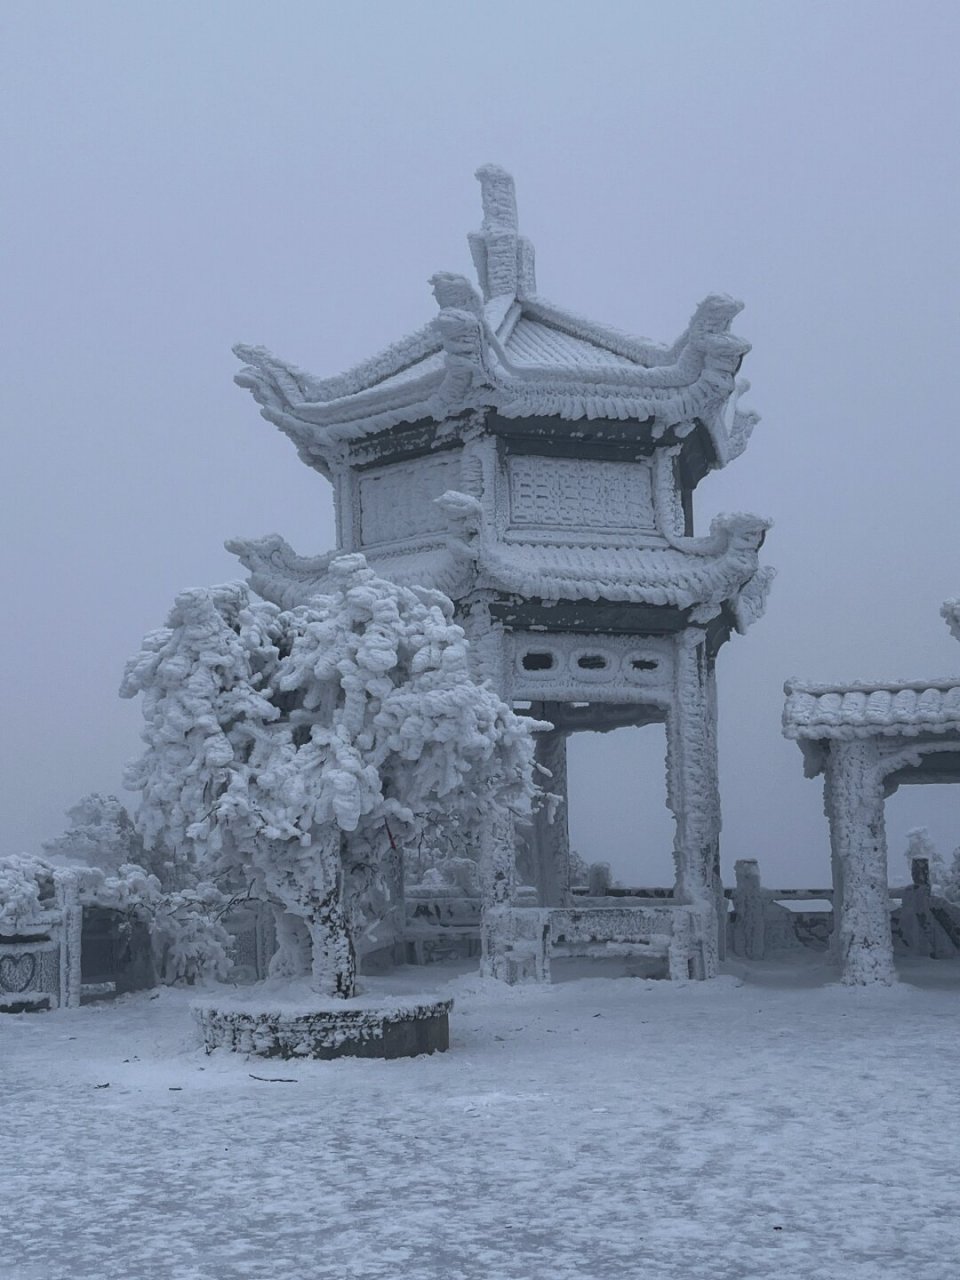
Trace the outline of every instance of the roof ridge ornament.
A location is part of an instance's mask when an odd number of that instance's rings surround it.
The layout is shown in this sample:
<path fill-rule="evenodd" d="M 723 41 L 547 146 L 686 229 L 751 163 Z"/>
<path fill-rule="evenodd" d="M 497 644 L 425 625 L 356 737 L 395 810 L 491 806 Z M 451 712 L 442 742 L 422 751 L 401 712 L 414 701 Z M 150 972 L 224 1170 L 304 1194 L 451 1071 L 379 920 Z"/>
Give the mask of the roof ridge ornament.
<path fill-rule="evenodd" d="M 940 612 L 947 624 L 954 638 L 960 641 L 960 598 L 951 598 L 944 602 L 941 608 Z"/>
<path fill-rule="evenodd" d="M 447 272 L 438 272 L 433 275 L 428 282 L 431 286 L 436 300 L 441 309 L 452 309 L 468 311 L 479 316 L 482 311 L 482 304 L 474 286 L 465 276 Z"/>
<path fill-rule="evenodd" d="M 515 188 L 515 182 L 511 174 L 496 164 L 486 164 L 479 167 L 474 173 L 481 185 L 481 199 L 484 216 L 481 231 L 482 233 L 506 231 L 518 232 L 519 227 Z"/>
<path fill-rule="evenodd" d="M 477 169 L 475 175 L 480 182 L 483 219 L 480 231 L 469 233 L 468 240 L 485 303 L 503 296 L 519 298 L 536 295 L 533 244 L 520 234 L 514 179 L 511 174 L 498 165 L 486 164 Z"/>

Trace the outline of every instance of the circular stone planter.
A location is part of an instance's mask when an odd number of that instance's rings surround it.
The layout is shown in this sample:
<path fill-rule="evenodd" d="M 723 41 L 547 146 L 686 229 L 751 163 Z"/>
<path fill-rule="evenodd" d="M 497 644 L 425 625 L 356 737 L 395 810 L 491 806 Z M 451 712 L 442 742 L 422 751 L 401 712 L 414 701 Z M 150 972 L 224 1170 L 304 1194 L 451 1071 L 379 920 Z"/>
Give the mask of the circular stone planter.
<path fill-rule="evenodd" d="M 323 1000 L 317 997 L 300 1007 L 261 1000 L 258 1007 L 252 992 L 241 999 L 227 994 L 222 1000 L 198 1001 L 191 1007 L 208 1053 L 217 1047 L 264 1057 L 330 1059 L 350 1056 L 355 1057 L 392 1059 L 446 1051 L 449 1046 L 448 1018 L 453 999 L 420 1000 L 416 999 L 361 997 L 349 1000 Z"/>

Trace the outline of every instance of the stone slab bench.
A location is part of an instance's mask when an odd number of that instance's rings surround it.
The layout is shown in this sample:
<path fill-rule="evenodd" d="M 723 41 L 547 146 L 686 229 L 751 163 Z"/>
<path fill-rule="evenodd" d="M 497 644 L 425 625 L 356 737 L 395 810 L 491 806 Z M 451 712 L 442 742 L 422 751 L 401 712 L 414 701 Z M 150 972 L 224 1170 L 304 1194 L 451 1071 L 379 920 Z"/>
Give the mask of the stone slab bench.
<path fill-rule="evenodd" d="M 685 904 L 659 905 L 607 906 L 536 908 L 505 906 L 488 909 L 483 920 L 486 963 L 491 975 L 509 983 L 550 981 L 551 956 L 580 957 L 615 955 L 662 957 L 671 980 L 702 979 L 709 974 L 704 944 L 704 923 L 699 908 Z"/>

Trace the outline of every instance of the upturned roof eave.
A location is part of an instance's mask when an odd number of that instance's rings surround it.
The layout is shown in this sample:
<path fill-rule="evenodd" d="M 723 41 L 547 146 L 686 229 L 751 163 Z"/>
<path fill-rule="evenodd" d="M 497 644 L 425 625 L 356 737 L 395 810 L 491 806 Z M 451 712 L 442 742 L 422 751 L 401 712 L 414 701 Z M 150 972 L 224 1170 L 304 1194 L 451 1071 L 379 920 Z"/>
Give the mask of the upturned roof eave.
<path fill-rule="evenodd" d="M 933 721 L 918 718 L 900 720 L 894 723 L 860 724 L 844 723 L 833 725 L 816 724 L 807 726 L 784 723 L 783 736 L 800 744 L 817 742 L 848 741 L 855 739 L 913 737 L 929 734 L 940 736 L 951 733 L 960 734 L 960 719 L 954 718 L 942 721 Z"/>
<path fill-rule="evenodd" d="M 375 388 L 326 403 L 296 401 L 284 393 L 271 396 L 244 369 L 236 380 L 253 391 L 266 416 L 294 440 L 298 447 L 322 456 L 344 444 L 398 425 L 429 419 L 444 421 L 477 409 L 492 409 L 505 418 L 556 417 L 568 420 L 653 421 L 655 437 L 685 421 L 701 420 L 709 432 L 720 466 L 728 459 L 728 437 L 718 418 L 735 389 L 734 373 L 706 367 L 686 383 L 667 387 L 646 387 L 610 377 L 606 370 L 594 377 L 563 368 L 506 371 L 498 360 L 485 375 L 480 369 L 465 377 L 466 369 L 446 364 L 443 369 L 386 391 Z"/>
<path fill-rule="evenodd" d="M 752 515 L 717 517 L 708 539 L 679 540 L 699 546 L 697 551 L 681 548 L 619 549 L 619 565 L 613 548 L 606 570 L 591 565 L 586 573 L 569 559 L 568 549 L 556 547 L 553 566 L 533 564 L 525 550 L 481 537 L 475 541 L 454 526 L 446 540 L 409 557 L 402 547 L 364 548 L 372 568 L 390 561 L 389 577 L 404 581 L 422 554 L 431 557 L 433 575 L 443 579 L 442 589 L 458 598 L 477 590 L 562 602 L 579 603 L 601 600 L 614 604 L 634 604 L 690 610 L 705 609 L 712 616 L 727 606 L 736 606 L 738 595 L 757 586 L 760 598 L 753 602 L 750 622 L 762 615 L 771 575 L 759 566 L 758 551 L 768 522 Z M 340 552 L 331 552 L 319 557 L 301 557 L 278 535 L 256 540 L 237 540 L 227 545 L 251 572 L 254 589 L 286 607 L 321 590 L 330 563 Z"/>

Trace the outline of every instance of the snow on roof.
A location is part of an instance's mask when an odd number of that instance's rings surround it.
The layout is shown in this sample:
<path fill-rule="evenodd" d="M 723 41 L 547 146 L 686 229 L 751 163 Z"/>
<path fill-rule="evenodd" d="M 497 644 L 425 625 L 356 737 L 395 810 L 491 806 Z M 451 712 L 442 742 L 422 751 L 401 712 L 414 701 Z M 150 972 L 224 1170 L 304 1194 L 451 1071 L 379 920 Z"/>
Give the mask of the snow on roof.
<path fill-rule="evenodd" d="M 758 550 L 768 523 L 750 515 L 718 516 L 706 539 L 678 539 L 676 548 L 602 548 L 559 546 L 451 538 L 441 545 L 413 552 L 367 548 L 364 553 L 375 571 L 403 585 L 427 583 L 456 600 L 477 589 L 551 600 L 601 600 L 679 608 L 705 607 L 715 611 L 725 604 L 732 606 L 736 628 L 742 632 L 761 614 L 774 570 L 758 567 Z M 288 609 L 330 590 L 329 565 L 339 552 L 313 557 L 299 557 L 278 534 L 256 540 L 233 540 L 227 544 L 249 571 L 252 588 L 262 597 Z M 698 547 L 693 554 L 684 544 Z"/>
<path fill-rule="evenodd" d="M 234 350 L 245 363 L 235 380 L 252 391 L 263 413 L 294 441 L 303 460 L 326 475 L 344 443 L 404 423 L 427 419 L 442 421 L 471 410 L 490 408 L 507 418 L 558 416 L 568 419 L 652 420 L 655 438 L 670 427 L 699 418 L 709 431 L 719 467 L 743 452 L 757 417 L 737 409 L 737 398 L 750 385 L 735 378 L 749 344 L 729 333 L 730 323 L 743 304 L 716 294 L 702 301 L 686 330 L 672 346 L 658 346 L 583 319 L 542 299 L 536 292 L 533 245 L 519 233 L 513 177 L 490 164 L 478 170 L 484 214 L 482 228 L 469 236 L 480 292 L 464 277 L 440 272 L 431 281 L 440 312 L 428 325 L 344 374 L 324 380 L 314 378 L 258 347 L 238 346 Z"/>
<path fill-rule="evenodd" d="M 784 686 L 786 697 L 783 718 L 784 736 L 798 740 L 850 739 L 877 736 L 915 736 L 922 733 L 960 731 L 960 676 L 925 681 L 857 682 L 846 685 L 820 685 L 790 679 Z"/>
<path fill-rule="evenodd" d="M 636 362 L 589 341 L 564 332 L 522 314 L 513 327 L 503 347 L 512 364 L 518 367 L 533 367 L 551 365 L 590 368 L 636 368 Z"/>
<path fill-rule="evenodd" d="M 843 740 L 879 736 L 916 736 L 920 734 L 960 732 L 960 677 L 950 676 L 924 680 L 900 681 L 857 681 L 844 684 L 818 684 L 791 678 L 783 685 L 786 698 L 783 714 L 783 735 L 802 743 L 834 739 Z M 945 601 L 940 611 L 955 638 L 960 639 L 960 598 Z"/>
<path fill-rule="evenodd" d="M 641 549 L 492 542 L 483 547 L 477 565 L 478 585 L 521 596 L 571 600 L 603 600 L 685 608 L 701 605 L 719 605 L 736 594 L 758 572 L 757 551 L 768 523 L 753 517 L 721 517 L 713 524 L 710 554 L 698 555 L 679 547 Z"/>

